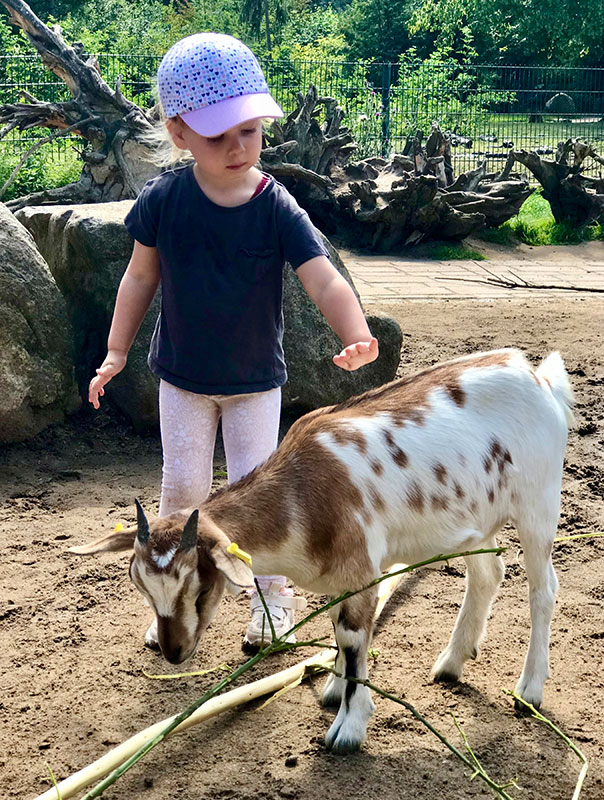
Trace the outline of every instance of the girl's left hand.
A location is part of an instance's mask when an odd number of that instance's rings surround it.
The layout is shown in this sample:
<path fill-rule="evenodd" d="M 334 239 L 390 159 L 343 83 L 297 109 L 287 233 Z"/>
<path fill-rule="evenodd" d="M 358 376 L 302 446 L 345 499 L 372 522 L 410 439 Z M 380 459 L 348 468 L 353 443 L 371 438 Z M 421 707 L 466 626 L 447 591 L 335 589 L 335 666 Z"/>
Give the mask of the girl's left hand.
<path fill-rule="evenodd" d="M 378 357 L 379 351 L 377 338 L 373 337 L 369 342 L 363 341 L 352 344 L 348 346 L 340 353 L 333 357 L 333 363 L 344 370 L 351 371 L 358 369 L 360 367 L 373 361 Z"/>

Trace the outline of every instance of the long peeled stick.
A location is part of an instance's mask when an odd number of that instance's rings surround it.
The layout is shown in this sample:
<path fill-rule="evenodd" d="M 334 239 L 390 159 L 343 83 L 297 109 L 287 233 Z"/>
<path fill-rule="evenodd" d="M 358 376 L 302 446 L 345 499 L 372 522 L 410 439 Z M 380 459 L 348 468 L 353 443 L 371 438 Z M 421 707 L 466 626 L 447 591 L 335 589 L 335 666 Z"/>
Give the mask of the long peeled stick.
<path fill-rule="evenodd" d="M 293 666 L 274 674 L 237 688 L 208 700 L 185 719 L 175 726 L 167 735 L 181 732 L 192 726 L 249 701 L 281 689 L 317 670 L 333 667 L 335 660 L 335 649 L 328 648 Z M 34 800 L 66 800 L 85 788 L 95 781 L 100 780 L 122 764 L 136 752 L 162 734 L 180 715 L 174 715 L 150 726 L 114 748 L 91 764 L 70 776 L 40 795 Z M 398 564 L 392 566 L 387 577 L 380 584 L 376 614 L 377 619 L 389 598 L 395 590 L 402 576 L 389 574 L 402 570 L 405 565 Z M 253 665 L 249 661 L 242 665 L 246 670 Z M 225 681 L 232 681 L 237 674 L 232 674 Z M 261 652 L 255 658 L 260 660 Z"/>

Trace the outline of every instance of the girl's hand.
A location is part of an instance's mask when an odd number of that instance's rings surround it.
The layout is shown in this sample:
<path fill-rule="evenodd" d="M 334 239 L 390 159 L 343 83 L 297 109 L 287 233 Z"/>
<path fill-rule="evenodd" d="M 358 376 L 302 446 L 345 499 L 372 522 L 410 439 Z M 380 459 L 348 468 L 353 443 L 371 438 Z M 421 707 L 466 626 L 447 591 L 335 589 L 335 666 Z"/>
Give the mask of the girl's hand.
<path fill-rule="evenodd" d="M 377 338 L 373 337 L 369 342 L 363 341 L 352 344 L 348 346 L 339 354 L 333 357 L 333 363 L 343 369 L 350 371 L 356 370 L 360 367 L 373 361 L 378 357 L 379 351 Z"/>
<path fill-rule="evenodd" d="M 104 386 L 117 374 L 124 368 L 127 360 L 127 354 L 119 351 L 110 350 L 100 368 L 96 370 L 96 376 L 91 381 L 89 387 L 89 401 L 96 410 L 100 407 L 99 397 L 104 396 Z"/>

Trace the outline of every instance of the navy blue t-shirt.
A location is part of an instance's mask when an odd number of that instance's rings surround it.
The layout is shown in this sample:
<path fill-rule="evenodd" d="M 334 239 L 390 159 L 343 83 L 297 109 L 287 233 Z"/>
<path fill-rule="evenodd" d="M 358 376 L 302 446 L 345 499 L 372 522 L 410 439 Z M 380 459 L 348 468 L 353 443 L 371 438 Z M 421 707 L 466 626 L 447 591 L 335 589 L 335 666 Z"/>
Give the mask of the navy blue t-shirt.
<path fill-rule="evenodd" d="M 287 378 L 282 346 L 283 330 L 282 297 L 283 265 L 287 261 L 296 269 L 311 258 L 328 254 L 319 234 L 304 211 L 282 185 L 271 178 L 262 192 L 246 203 L 235 207 L 222 207 L 213 202 L 200 190 L 191 165 L 163 173 L 146 184 L 125 220 L 126 227 L 133 238 L 145 246 L 157 248 L 161 264 L 162 304 L 149 351 L 149 367 L 156 376 L 180 388 L 202 394 L 235 394 L 263 391 L 283 385 Z"/>

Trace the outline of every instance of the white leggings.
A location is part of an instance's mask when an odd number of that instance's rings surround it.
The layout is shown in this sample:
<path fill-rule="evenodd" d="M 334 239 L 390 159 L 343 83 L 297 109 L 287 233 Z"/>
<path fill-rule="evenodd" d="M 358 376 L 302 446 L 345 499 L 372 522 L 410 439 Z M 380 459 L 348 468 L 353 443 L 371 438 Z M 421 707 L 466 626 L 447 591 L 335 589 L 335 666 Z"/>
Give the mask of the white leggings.
<path fill-rule="evenodd" d="M 228 482 L 233 483 L 264 462 L 277 446 L 281 403 L 281 388 L 262 392 L 237 395 L 201 395 L 178 388 L 162 380 L 159 391 L 160 422 L 163 456 L 162 482 L 159 515 L 164 516 L 182 508 L 200 505 L 209 495 L 212 481 L 214 452 L 218 423 L 222 418 L 222 434 L 226 457 Z"/>

